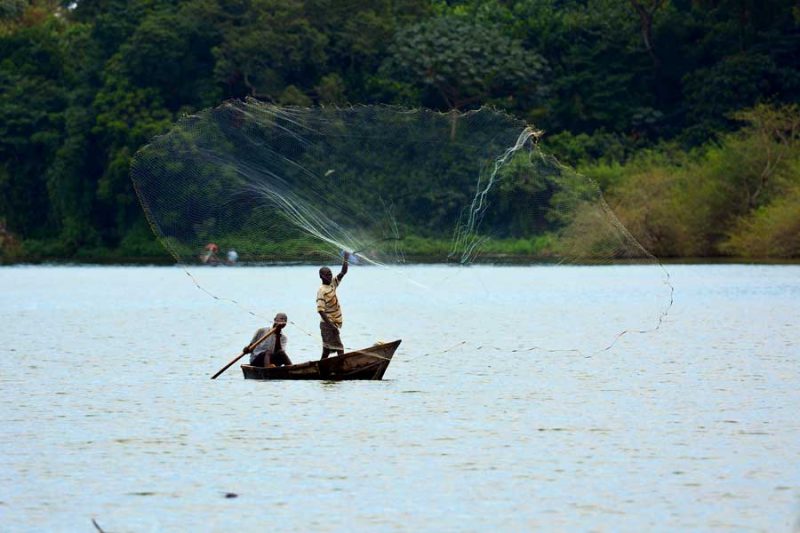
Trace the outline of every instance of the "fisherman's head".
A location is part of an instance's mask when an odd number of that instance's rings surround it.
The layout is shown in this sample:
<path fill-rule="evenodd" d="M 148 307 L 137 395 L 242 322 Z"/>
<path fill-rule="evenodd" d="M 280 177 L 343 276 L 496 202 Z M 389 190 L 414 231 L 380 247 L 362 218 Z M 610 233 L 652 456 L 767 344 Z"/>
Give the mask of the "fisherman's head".
<path fill-rule="evenodd" d="M 327 285 L 331 283 L 333 277 L 330 268 L 326 267 L 321 267 L 319 270 L 319 276 L 323 283 L 323 284 Z"/>
<path fill-rule="evenodd" d="M 282 328 L 286 325 L 288 321 L 288 316 L 284 313 L 277 313 L 274 318 L 273 327 L 278 328 Z"/>

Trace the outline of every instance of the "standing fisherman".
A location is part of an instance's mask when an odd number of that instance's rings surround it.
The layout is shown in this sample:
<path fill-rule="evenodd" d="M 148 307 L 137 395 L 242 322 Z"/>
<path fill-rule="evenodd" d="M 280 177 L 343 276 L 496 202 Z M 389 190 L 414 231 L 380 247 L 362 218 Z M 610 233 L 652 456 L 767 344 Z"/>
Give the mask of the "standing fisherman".
<path fill-rule="evenodd" d="M 326 359 L 331 352 L 336 352 L 340 355 L 344 355 L 344 348 L 340 336 L 340 329 L 342 325 L 342 314 L 336 292 L 337 288 L 348 270 L 349 252 L 344 252 L 341 270 L 338 275 L 334 278 L 331 271 L 328 267 L 320 267 L 319 274 L 322 283 L 317 293 L 317 309 L 322 319 L 320 326 L 323 346 L 321 359 Z"/>

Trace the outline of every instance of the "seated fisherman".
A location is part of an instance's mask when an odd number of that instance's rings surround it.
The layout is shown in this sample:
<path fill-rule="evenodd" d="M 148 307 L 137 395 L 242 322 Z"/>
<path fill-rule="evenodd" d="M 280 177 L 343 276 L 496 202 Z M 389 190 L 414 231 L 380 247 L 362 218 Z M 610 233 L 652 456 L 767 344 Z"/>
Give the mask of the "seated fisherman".
<path fill-rule="evenodd" d="M 253 348 L 250 357 L 250 365 L 266 367 L 271 367 L 287 365 L 291 365 L 292 363 L 285 351 L 287 341 L 287 337 L 281 333 L 288 320 L 286 313 L 277 313 L 274 319 L 273 326 L 276 330 L 272 335 L 254 347 Z M 256 331 L 250 343 L 251 344 L 256 341 L 268 332 L 270 328 L 261 328 Z M 247 352 L 249 345 L 242 351 Z"/>
<path fill-rule="evenodd" d="M 202 252 L 199 257 L 200 263 L 213 266 L 216 266 L 220 264 L 220 261 L 217 255 L 219 249 L 216 243 L 208 243 L 204 248 Z"/>

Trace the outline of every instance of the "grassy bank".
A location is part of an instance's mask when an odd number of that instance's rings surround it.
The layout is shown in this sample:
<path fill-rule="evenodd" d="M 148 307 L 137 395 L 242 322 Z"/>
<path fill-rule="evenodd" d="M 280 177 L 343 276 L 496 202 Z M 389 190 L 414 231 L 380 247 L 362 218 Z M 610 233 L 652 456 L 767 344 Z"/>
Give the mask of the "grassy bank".
<path fill-rule="evenodd" d="M 112 263 L 129 264 L 171 264 L 176 261 L 154 237 L 145 243 L 140 243 L 136 246 L 121 246 L 115 249 L 98 247 L 69 250 L 60 241 L 24 241 L 7 250 L 0 258 L 2 264 L 60 262 L 108 264 Z M 488 240 L 482 243 L 480 257 L 485 259 L 534 260 L 549 260 L 554 256 L 546 247 L 548 240 L 545 236 L 535 239 L 516 239 Z M 295 242 L 264 244 L 255 255 L 241 252 L 246 247 L 238 247 L 234 244 L 228 248 L 239 249 L 242 262 L 252 261 L 265 262 L 304 262 L 313 263 L 331 260 L 331 255 L 312 251 L 312 247 L 299 245 Z M 452 257 L 452 241 L 445 239 L 437 239 L 414 236 L 404 238 L 396 256 L 412 262 L 458 262 L 458 256 Z"/>
<path fill-rule="evenodd" d="M 713 257 L 740 257 L 752 259 L 800 257 L 800 108 L 796 105 L 777 107 L 763 105 L 732 115 L 744 125 L 740 130 L 713 139 L 698 148 L 685 150 L 678 141 L 665 142 L 651 148 L 637 149 L 618 139 L 616 144 L 603 135 L 556 139 L 552 149 L 569 155 L 568 162 L 599 183 L 609 204 L 619 219 L 641 244 L 657 256 L 662 258 Z M 601 154 L 591 151 L 604 145 L 610 149 Z"/>
<path fill-rule="evenodd" d="M 34 243 L 23 243 L 22 250 L 28 253 L 0 257 L 0 265 L 29 264 L 128 265 L 173 265 L 177 261 L 154 239 L 147 251 L 140 248 L 134 250 L 98 248 L 84 249 L 78 253 L 67 255 L 57 253 L 60 249 L 58 242 L 44 243 L 38 240 Z M 561 258 L 542 247 L 542 240 L 509 239 L 487 241 L 479 254 L 472 260 L 476 263 L 503 264 L 550 264 L 562 262 Z M 451 255 L 451 242 L 443 239 L 439 240 L 419 237 L 409 237 L 403 249 L 402 259 L 404 263 L 416 264 L 438 263 L 457 264 L 460 257 Z M 740 256 L 730 255 L 705 256 L 661 257 L 657 261 L 667 264 L 800 264 L 800 257 Z M 289 248 L 255 258 L 242 257 L 239 264 L 326 264 L 339 262 L 339 258 L 332 254 L 314 253 L 300 253 Z M 574 258 L 568 259 L 567 264 L 606 264 L 613 259 L 603 257 L 591 258 Z M 613 263 L 650 263 L 653 258 L 641 257 L 626 259 L 614 258 Z"/>

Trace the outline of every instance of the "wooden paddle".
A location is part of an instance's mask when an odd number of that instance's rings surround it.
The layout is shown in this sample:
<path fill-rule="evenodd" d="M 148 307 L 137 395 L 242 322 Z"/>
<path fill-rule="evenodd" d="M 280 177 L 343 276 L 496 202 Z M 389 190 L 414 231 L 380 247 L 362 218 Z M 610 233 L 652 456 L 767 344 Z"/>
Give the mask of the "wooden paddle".
<path fill-rule="evenodd" d="M 265 334 L 263 336 L 252 343 L 239 355 L 232 360 L 215 374 L 210 379 L 215 379 L 240 359 L 246 354 L 251 352 L 256 346 L 269 337 L 277 330 L 273 327 Z"/>

